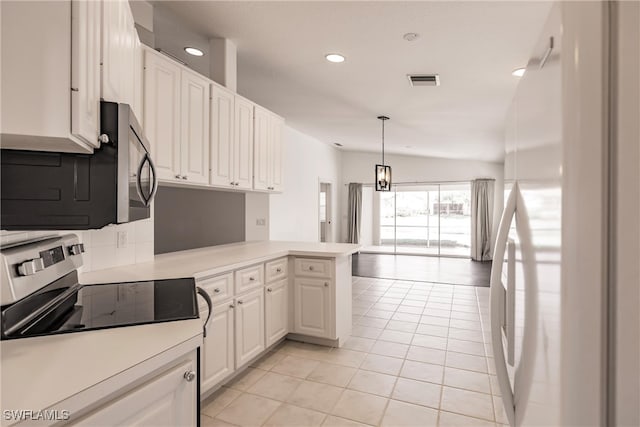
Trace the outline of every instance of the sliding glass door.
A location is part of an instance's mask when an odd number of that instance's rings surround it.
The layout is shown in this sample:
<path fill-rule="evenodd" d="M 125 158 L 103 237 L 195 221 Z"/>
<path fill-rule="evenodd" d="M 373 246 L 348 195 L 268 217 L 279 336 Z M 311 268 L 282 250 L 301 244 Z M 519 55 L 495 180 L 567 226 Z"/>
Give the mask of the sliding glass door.
<path fill-rule="evenodd" d="M 373 230 L 371 244 L 364 246 L 363 251 L 406 254 L 461 256 L 470 256 L 470 183 L 457 183 L 455 184 L 433 184 L 396 186 L 392 192 L 374 192 L 373 215 Z"/>

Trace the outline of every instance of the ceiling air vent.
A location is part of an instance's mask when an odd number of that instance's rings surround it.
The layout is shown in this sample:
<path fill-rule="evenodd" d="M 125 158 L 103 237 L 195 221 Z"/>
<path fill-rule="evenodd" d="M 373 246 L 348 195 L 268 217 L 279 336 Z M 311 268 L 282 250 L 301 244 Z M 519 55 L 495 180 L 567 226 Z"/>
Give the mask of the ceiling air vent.
<path fill-rule="evenodd" d="M 423 86 L 440 86 L 439 74 L 425 74 L 423 75 L 409 75 L 407 76 L 412 87 Z"/>

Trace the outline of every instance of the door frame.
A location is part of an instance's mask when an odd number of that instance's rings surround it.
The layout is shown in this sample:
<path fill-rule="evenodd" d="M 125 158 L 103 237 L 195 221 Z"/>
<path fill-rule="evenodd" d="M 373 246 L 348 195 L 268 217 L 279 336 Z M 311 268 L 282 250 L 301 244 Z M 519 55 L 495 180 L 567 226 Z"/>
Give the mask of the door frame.
<path fill-rule="evenodd" d="M 326 199 L 326 213 L 325 236 L 325 242 L 329 243 L 333 242 L 333 205 L 332 201 L 334 184 L 332 180 L 320 178 L 319 176 L 318 181 L 317 206 L 316 210 L 318 231 L 318 241 L 321 242 L 322 235 L 320 223 L 320 194 L 322 191 L 322 185 L 324 184 L 328 185 L 328 189 Z"/>

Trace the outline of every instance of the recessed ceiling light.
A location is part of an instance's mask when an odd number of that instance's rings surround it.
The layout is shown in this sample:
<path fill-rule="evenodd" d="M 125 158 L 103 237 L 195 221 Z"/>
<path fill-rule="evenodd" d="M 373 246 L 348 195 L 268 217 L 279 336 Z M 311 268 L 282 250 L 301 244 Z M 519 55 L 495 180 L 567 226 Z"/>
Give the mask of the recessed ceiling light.
<path fill-rule="evenodd" d="M 512 71 L 512 75 L 518 77 L 522 77 L 525 73 L 526 69 L 524 68 L 518 68 Z"/>
<path fill-rule="evenodd" d="M 191 47 L 185 47 L 184 50 L 189 54 L 195 56 L 203 56 L 204 54 L 205 53 L 201 50 L 197 48 Z"/>
<path fill-rule="evenodd" d="M 403 35 L 404 40 L 409 41 L 413 41 L 420 37 L 418 33 L 407 33 Z"/>
<path fill-rule="evenodd" d="M 333 53 L 325 55 L 325 58 L 330 62 L 336 63 L 340 63 L 345 61 L 345 57 L 342 55 L 336 53 Z"/>

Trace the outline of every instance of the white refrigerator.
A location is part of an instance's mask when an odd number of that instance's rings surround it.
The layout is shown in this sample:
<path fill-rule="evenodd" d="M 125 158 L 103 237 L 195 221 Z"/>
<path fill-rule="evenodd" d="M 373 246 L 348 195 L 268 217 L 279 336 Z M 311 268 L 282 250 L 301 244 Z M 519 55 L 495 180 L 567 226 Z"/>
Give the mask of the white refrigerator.
<path fill-rule="evenodd" d="M 628 127 L 640 121 L 637 105 L 638 25 L 638 2 L 555 2 L 518 87 L 507 117 L 505 136 L 505 206 L 496 239 L 491 280 L 491 329 L 493 354 L 505 412 L 511 425 L 549 426 L 572 425 L 640 425 L 638 389 L 640 385 L 638 347 L 638 283 L 622 283 L 620 273 L 629 274 L 640 262 L 636 245 L 628 245 L 636 254 L 636 264 L 616 262 L 618 239 L 637 239 L 638 169 L 637 155 L 638 131 L 628 133 Z M 627 236 L 615 217 L 616 209 L 626 203 L 633 209 L 635 200 L 636 214 L 627 217 Z M 631 179 L 633 193 L 619 198 L 620 170 L 629 171 Z M 633 323 L 622 325 L 616 318 L 624 307 Z M 615 339 L 620 328 L 633 328 L 623 341 Z M 620 306 L 620 297 L 635 297 L 635 304 Z M 635 160 L 620 158 L 620 152 L 636 153 Z M 620 108 L 620 93 L 628 96 L 624 108 Z M 617 116 L 627 114 L 627 122 Z"/>

